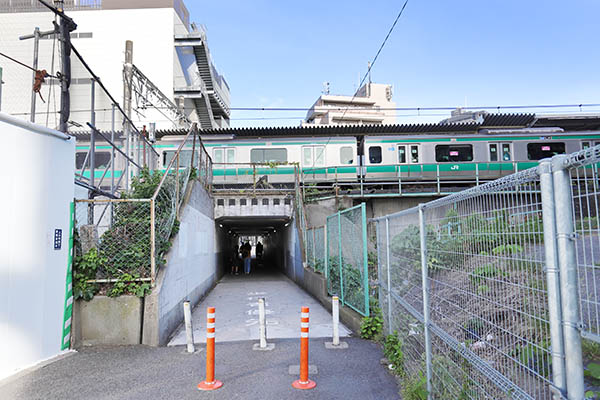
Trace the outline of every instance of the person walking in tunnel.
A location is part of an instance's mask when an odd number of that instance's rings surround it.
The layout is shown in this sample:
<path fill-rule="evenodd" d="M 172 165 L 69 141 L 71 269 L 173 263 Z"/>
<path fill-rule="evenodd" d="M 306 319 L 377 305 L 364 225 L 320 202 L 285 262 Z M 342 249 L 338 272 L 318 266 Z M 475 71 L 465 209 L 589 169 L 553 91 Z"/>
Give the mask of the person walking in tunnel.
<path fill-rule="evenodd" d="M 239 274 L 239 248 L 237 244 L 235 244 L 232 251 L 231 258 L 231 273 L 237 275 Z"/>
<path fill-rule="evenodd" d="M 262 258 L 263 252 L 263 246 L 261 242 L 259 240 L 256 245 L 256 256 L 258 259 Z"/>
<path fill-rule="evenodd" d="M 251 246 L 249 242 L 247 240 L 247 242 L 243 244 L 241 248 L 242 256 L 242 257 L 244 261 L 244 270 L 245 274 L 250 274 L 251 264 Z"/>

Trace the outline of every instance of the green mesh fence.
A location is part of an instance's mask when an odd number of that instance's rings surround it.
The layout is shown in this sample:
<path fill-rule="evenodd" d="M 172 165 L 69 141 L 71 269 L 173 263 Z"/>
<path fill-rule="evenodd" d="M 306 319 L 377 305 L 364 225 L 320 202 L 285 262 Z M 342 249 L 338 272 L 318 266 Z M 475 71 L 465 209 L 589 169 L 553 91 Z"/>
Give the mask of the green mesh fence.
<path fill-rule="evenodd" d="M 369 316 L 369 308 L 367 246 L 366 217 L 365 203 L 339 212 L 327 218 L 327 241 L 326 272 L 328 292 L 331 295 L 338 295 L 343 305 L 347 305 L 364 316 Z"/>
<path fill-rule="evenodd" d="M 325 264 L 325 227 L 316 227 L 306 229 L 306 245 L 305 249 L 306 253 L 306 258 L 308 266 L 317 272 L 323 273 Z"/>

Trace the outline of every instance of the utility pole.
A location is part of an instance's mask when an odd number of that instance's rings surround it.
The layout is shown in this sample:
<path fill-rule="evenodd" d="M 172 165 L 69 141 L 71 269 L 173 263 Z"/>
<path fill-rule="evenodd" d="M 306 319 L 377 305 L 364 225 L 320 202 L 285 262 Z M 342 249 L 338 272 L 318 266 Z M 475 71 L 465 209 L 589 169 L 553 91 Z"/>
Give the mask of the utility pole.
<path fill-rule="evenodd" d="M 133 66 L 132 62 L 133 52 L 133 42 L 129 40 L 126 41 L 123 88 L 124 91 L 123 98 L 124 109 L 126 117 L 123 122 L 123 129 L 126 139 L 126 152 L 127 156 L 133 159 L 131 150 L 132 148 L 132 141 L 131 128 L 127 118 L 131 119 L 132 101 L 132 90 L 131 85 L 133 77 Z M 130 189 L 130 176 L 129 163 L 127 160 L 125 169 L 126 175 L 125 185 L 126 189 Z"/>
<path fill-rule="evenodd" d="M 66 133 L 68 130 L 68 122 L 70 114 L 70 95 L 69 90 L 71 78 L 71 59 L 70 61 L 71 50 L 70 33 L 78 27 L 71 18 L 67 17 L 64 13 L 64 0 L 55 1 L 57 14 L 61 18 L 58 27 L 55 23 L 55 28 L 59 33 L 61 45 L 61 105 L 59 130 Z"/>
<path fill-rule="evenodd" d="M 21 40 L 34 39 L 33 62 L 33 70 L 31 101 L 31 110 L 30 121 L 35 123 L 36 103 L 36 92 L 32 89 L 35 85 L 36 81 L 36 72 L 38 69 L 39 47 L 40 38 L 55 34 L 59 31 L 54 30 L 41 32 L 39 28 L 40 27 L 36 27 L 33 34 L 21 36 L 18 38 Z"/>
<path fill-rule="evenodd" d="M 38 68 L 39 41 L 40 39 L 40 30 L 37 26 L 34 31 L 34 46 L 33 63 L 33 67 L 34 71 L 33 72 L 32 85 L 35 85 L 36 75 Z M 30 121 L 35 124 L 36 100 L 36 92 L 32 89 L 31 98 L 31 112 Z"/>

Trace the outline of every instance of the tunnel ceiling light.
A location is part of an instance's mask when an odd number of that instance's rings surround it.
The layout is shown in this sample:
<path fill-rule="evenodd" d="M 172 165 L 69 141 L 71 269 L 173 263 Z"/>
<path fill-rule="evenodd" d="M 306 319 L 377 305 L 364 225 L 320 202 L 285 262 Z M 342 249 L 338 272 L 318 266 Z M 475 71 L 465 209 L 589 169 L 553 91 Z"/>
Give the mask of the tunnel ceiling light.
<path fill-rule="evenodd" d="M 223 228 L 223 225 L 221 224 L 219 224 L 219 227 Z"/>
<path fill-rule="evenodd" d="M 290 222 L 289 222 L 284 225 L 286 227 L 290 225 Z"/>

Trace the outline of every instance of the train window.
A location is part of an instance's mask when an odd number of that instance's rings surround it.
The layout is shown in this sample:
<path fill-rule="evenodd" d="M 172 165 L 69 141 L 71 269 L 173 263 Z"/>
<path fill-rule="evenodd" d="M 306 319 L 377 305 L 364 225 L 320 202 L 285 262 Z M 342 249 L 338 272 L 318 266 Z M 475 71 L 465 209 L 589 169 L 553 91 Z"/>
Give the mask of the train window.
<path fill-rule="evenodd" d="M 590 144 L 590 142 L 586 141 L 585 141 L 581 143 L 582 149 L 586 149 L 591 147 Z"/>
<path fill-rule="evenodd" d="M 106 169 L 110 165 L 111 153 L 109 152 L 101 152 L 95 151 L 95 169 Z M 86 169 L 90 163 L 90 158 L 86 159 L 88 152 L 77 152 L 76 155 L 76 169 L 82 169 L 85 161 Z"/>
<path fill-rule="evenodd" d="M 398 146 L 398 163 L 403 164 L 407 162 L 406 155 L 406 146 Z"/>
<path fill-rule="evenodd" d="M 505 161 L 510 161 L 511 159 L 511 157 L 510 144 L 502 144 L 502 160 Z"/>
<path fill-rule="evenodd" d="M 192 150 L 183 150 L 180 152 L 179 163 L 179 167 L 182 168 L 189 166 L 191 164 L 191 160 Z M 163 167 L 167 167 L 170 164 L 176 153 L 173 149 L 172 151 L 165 151 L 163 154 Z M 172 167 L 176 167 L 176 160 Z"/>
<path fill-rule="evenodd" d="M 304 147 L 303 150 L 303 165 L 306 166 L 312 166 L 313 162 L 312 161 L 312 148 L 308 147 Z"/>
<path fill-rule="evenodd" d="M 213 162 L 216 163 L 223 163 L 223 149 L 219 148 L 215 148 L 213 151 Z"/>
<path fill-rule="evenodd" d="M 565 142 L 543 143 L 528 143 L 527 148 L 528 160 L 540 160 L 546 158 L 551 157 L 557 154 L 565 154 Z"/>
<path fill-rule="evenodd" d="M 490 161 L 498 161 L 497 144 L 489 144 L 489 149 Z"/>
<path fill-rule="evenodd" d="M 287 149 L 282 148 L 280 149 L 251 149 L 251 162 L 254 163 L 277 162 L 287 162 Z"/>
<path fill-rule="evenodd" d="M 416 145 L 412 145 L 410 146 L 411 156 L 411 163 L 418 163 L 419 161 L 419 147 Z"/>
<path fill-rule="evenodd" d="M 369 147 L 369 162 L 372 164 L 377 164 L 382 162 L 382 150 L 380 146 L 373 146 Z"/>
<path fill-rule="evenodd" d="M 226 152 L 227 158 L 226 156 L 227 161 L 225 162 L 230 163 L 234 163 L 235 161 L 235 149 L 231 148 L 228 148 L 227 147 Z"/>
<path fill-rule="evenodd" d="M 324 166 L 325 162 L 325 147 L 323 146 L 318 146 L 314 147 L 314 152 L 315 166 Z"/>
<path fill-rule="evenodd" d="M 353 164 L 354 158 L 354 152 L 352 147 L 348 146 L 345 146 L 340 148 L 340 163 L 344 165 L 347 164 Z"/>
<path fill-rule="evenodd" d="M 472 145 L 438 145 L 435 147 L 436 159 L 437 162 L 450 162 L 469 161 L 473 161 L 473 154 Z"/>

